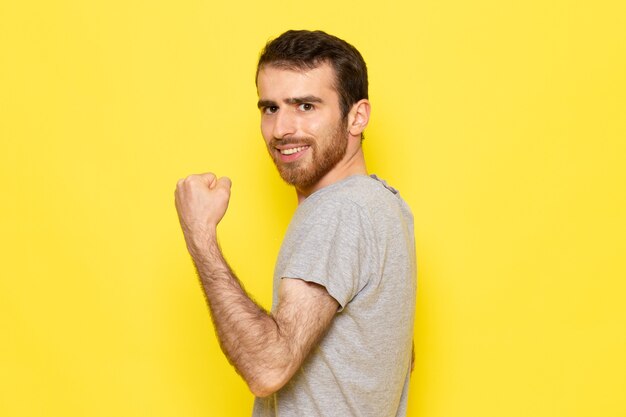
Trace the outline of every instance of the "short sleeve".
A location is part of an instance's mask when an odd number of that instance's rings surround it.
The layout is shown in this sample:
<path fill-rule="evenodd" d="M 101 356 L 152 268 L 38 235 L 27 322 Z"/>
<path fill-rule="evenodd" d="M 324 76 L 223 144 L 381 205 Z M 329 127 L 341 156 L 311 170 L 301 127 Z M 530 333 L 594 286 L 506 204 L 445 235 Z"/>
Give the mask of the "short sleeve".
<path fill-rule="evenodd" d="M 291 225 L 284 242 L 277 272 L 280 278 L 296 278 L 324 286 L 330 295 L 338 301 L 342 310 L 357 295 L 370 279 L 373 252 L 371 242 L 372 227 L 365 211 L 351 200 L 327 200 L 316 202 L 314 207 L 306 211 L 306 215 Z"/>

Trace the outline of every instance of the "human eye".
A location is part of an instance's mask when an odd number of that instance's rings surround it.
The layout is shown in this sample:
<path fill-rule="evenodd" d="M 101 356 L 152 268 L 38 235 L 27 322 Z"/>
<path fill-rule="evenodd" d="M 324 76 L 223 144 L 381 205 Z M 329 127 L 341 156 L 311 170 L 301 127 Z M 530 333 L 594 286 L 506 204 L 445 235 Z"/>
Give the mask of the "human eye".
<path fill-rule="evenodd" d="M 298 107 L 299 110 L 307 112 L 313 110 L 314 108 L 313 104 L 309 103 L 300 103 Z"/>
<path fill-rule="evenodd" d="M 266 114 L 273 114 L 277 112 L 278 110 L 278 106 L 266 106 L 262 108 L 263 113 Z"/>

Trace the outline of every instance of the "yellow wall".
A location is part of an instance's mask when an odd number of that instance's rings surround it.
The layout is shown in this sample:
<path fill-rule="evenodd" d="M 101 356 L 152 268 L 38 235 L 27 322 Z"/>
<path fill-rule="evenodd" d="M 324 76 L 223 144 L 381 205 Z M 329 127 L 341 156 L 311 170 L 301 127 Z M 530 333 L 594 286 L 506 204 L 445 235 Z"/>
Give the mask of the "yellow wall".
<path fill-rule="evenodd" d="M 420 275 L 416 327 L 417 361 L 411 389 L 411 417 L 605 417 L 626 415 L 626 261 L 626 7 L 624 1 L 547 1 L 445 0 L 370 2 L 275 2 L 35 1 L 0 2 L 0 237 L 0 416 L 248 416 L 253 398 L 221 354 L 179 227 L 172 194 L 178 177 L 211 169 L 234 180 L 231 208 L 221 227 L 222 248 L 250 292 L 267 308 L 270 302 L 273 263 L 295 202 L 294 193 L 280 181 L 266 155 L 258 127 L 254 73 L 257 55 L 266 40 L 290 28 L 321 28 L 346 39 L 360 49 L 369 64 L 373 118 L 364 144 L 369 168 L 399 188 L 414 210 Z"/>

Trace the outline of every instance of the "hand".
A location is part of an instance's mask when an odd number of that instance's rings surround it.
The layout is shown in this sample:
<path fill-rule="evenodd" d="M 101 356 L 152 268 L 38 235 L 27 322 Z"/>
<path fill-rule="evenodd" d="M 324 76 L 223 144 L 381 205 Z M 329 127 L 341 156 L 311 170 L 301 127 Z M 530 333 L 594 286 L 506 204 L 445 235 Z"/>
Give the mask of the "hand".
<path fill-rule="evenodd" d="M 209 237 L 214 236 L 217 225 L 223 217 L 227 209 L 230 197 L 231 180 L 227 177 L 217 178 L 212 172 L 196 175 L 192 175 L 178 181 L 175 193 L 175 203 L 182 229 L 189 248 L 196 247 L 209 239 Z"/>

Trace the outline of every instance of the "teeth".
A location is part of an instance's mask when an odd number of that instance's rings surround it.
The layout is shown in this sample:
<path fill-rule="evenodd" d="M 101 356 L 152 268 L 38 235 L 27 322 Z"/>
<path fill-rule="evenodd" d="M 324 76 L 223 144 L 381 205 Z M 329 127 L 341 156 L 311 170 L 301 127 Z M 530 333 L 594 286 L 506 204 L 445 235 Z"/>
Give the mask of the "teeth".
<path fill-rule="evenodd" d="M 302 146 L 304 147 L 300 147 L 287 149 L 280 150 L 280 153 L 284 155 L 290 155 L 301 151 L 307 148 L 307 146 Z"/>

